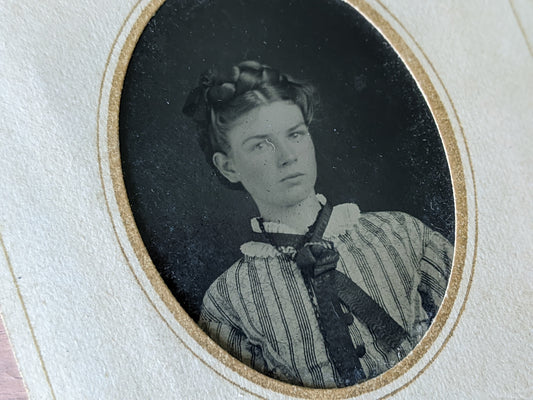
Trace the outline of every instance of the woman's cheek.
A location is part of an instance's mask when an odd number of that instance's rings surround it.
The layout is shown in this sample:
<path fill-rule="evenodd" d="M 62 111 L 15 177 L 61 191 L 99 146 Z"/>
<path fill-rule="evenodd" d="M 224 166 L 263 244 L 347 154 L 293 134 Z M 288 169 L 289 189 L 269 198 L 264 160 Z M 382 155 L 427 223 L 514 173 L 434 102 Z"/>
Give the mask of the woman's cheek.
<path fill-rule="evenodd" d="M 260 169 L 264 169 L 270 167 L 268 166 L 274 165 L 274 161 L 275 157 L 274 156 L 273 151 L 265 151 L 256 155 L 254 158 L 254 163 L 253 167 Z"/>

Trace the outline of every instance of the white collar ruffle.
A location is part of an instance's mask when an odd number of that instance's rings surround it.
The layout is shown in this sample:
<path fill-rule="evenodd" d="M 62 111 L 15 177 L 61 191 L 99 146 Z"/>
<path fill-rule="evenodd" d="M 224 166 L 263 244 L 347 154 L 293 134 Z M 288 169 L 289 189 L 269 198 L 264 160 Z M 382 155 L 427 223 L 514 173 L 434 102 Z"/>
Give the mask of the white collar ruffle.
<path fill-rule="evenodd" d="M 323 236 L 327 240 L 345 233 L 355 225 L 360 215 L 360 209 L 355 203 L 345 203 L 333 207 L 331 216 Z M 241 245 L 240 250 L 246 256 L 267 258 L 271 257 L 273 258 L 281 254 L 275 247 L 268 243 L 251 241 Z M 291 227 L 281 223 L 271 222 L 265 222 L 264 227 L 267 232 L 274 233 L 301 234 Z M 261 232 L 260 226 L 257 218 L 253 218 L 251 221 L 252 230 L 257 233 Z M 295 254 L 295 249 L 289 246 L 280 248 L 284 254 Z M 317 199 L 322 205 L 326 204 L 326 199 L 322 194 L 317 194 Z"/>

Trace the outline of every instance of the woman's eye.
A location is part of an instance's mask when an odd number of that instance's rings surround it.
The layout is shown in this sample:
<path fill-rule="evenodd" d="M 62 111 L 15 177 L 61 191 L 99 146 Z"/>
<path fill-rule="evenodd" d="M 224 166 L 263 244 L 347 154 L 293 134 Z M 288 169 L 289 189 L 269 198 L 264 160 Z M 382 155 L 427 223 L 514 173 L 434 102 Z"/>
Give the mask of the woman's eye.
<path fill-rule="evenodd" d="M 252 147 L 252 150 L 260 150 L 264 149 L 266 145 L 266 141 L 262 141 L 257 143 Z"/>
<path fill-rule="evenodd" d="M 296 132 L 292 132 L 289 136 L 293 139 L 299 139 L 307 134 L 307 131 L 294 131 Z"/>

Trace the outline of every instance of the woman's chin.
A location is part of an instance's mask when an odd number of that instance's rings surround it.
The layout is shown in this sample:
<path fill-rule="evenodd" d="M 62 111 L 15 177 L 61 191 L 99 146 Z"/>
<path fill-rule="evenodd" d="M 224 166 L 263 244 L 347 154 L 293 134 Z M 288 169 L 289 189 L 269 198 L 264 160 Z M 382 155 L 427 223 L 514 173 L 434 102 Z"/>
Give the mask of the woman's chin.
<path fill-rule="evenodd" d="M 305 202 L 309 198 L 314 198 L 315 196 L 314 188 L 295 187 L 288 190 L 283 197 L 283 200 L 279 203 L 282 203 L 284 207 L 291 207 L 299 205 Z"/>

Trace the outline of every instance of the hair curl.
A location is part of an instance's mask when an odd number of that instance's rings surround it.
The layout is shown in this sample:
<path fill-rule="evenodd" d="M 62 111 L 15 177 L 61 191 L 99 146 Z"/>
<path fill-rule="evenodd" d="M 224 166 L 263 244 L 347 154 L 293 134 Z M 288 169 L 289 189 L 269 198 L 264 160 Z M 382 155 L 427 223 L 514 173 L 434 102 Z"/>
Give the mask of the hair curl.
<path fill-rule="evenodd" d="M 212 158 L 214 153 L 219 152 L 228 153 L 230 149 L 227 139 L 227 134 L 237 120 L 246 113 L 257 107 L 279 101 L 290 101 L 300 107 L 306 126 L 311 123 L 316 103 L 316 93 L 314 88 L 309 84 L 295 80 L 273 68 L 255 61 L 244 61 L 233 67 L 228 73 L 222 73 L 214 69 L 208 70 L 201 75 L 198 86 L 190 92 L 183 108 L 183 112 L 197 123 L 199 128 L 198 141 L 207 161 L 224 184 L 234 189 L 243 189 L 242 185 L 232 183 L 222 176 L 213 163 Z"/>

